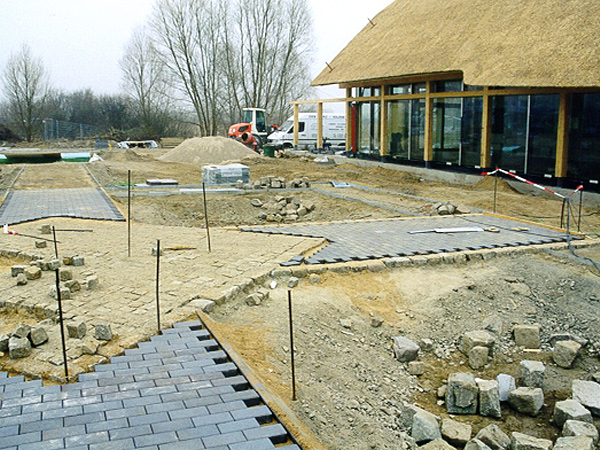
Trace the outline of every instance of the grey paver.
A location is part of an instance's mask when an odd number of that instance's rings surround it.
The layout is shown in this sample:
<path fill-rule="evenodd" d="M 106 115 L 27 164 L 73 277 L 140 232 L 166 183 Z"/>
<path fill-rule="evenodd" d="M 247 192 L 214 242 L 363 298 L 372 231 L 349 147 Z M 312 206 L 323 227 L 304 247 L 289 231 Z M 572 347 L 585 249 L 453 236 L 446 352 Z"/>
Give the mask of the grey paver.
<path fill-rule="evenodd" d="M 0 378 L 4 390 L 0 407 L 0 448 L 31 448 L 35 449 L 68 448 L 104 449 L 145 448 L 165 449 L 190 448 L 253 448 L 273 448 L 272 442 L 293 442 L 281 424 L 263 426 L 259 425 L 272 422 L 275 416 L 235 365 L 213 340 L 198 341 L 197 336 L 208 336 L 207 330 L 200 330 L 198 322 L 175 324 L 173 328 L 136 349 L 127 350 L 124 356 L 116 357 L 114 362 L 96 367 L 96 372 L 82 374 L 80 382 L 64 386 L 42 386 L 40 382 L 25 382 L 22 377 L 11 378 L 1 371 Z M 149 362 L 157 362 L 151 365 L 136 367 Z M 190 351 L 197 343 L 202 344 Z"/>

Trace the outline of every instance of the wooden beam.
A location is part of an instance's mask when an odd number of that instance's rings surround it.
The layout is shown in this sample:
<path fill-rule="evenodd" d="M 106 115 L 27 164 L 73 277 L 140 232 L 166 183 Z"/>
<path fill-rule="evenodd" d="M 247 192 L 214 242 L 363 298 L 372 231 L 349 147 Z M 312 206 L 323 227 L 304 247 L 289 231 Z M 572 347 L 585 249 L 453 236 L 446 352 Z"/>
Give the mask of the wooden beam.
<path fill-rule="evenodd" d="M 380 115 L 380 156 L 385 163 L 389 156 L 389 148 L 387 138 L 388 121 L 387 120 L 387 104 L 385 98 L 385 86 L 381 86 Z"/>
<path fill-rule="evenodd" d="M 426 98 L 425 113 L 425 117 L 424 156 L 424 160 L 427 166 L 433 159 L 433 98 L 431 97 L 432 83 L 431 81 L 427 81 L 426 86 Z"/>
<path fill-rule="evenodd" d="M 323 103 L 318 101 L 317 106 L 317 149 L 320 149 L 319 150 L 323 148 Z"/>
<path fill-rule="evenodd" d="M 352 104 L 351 106 L 352 89 L 347 87 L 346 92 L 345 115 L 345 141 L 346 151 L 348 151 L 352 145 Z"/>
<path fill-rule="evenodd" d="M 294 104 L 294 128 L 293 143 L 295 148 L 297 148 L 299 143 L 299 106 L 298 104 Z"/>
<path fill-rule="evenodd" d="M 567 176 L 568 156 L 568 143 L 570 123 L 570 95 L 566 92 L 560 94 L 560 101 L 558 121 L 556 157 L 555 168 L 555 177 L 560 178 L 564 178 Z"/>
<path fill-rule="evenodd" d="M 480 163 L 481 167 L 486 169 L 491 168 L 491 139 L 492 131 L 491 124 L 492 120 L 491 111 L 491 97 L 490 99 L 488 88 L 484 88 L 483 103 L 482 129 L 481 142 Z"/>

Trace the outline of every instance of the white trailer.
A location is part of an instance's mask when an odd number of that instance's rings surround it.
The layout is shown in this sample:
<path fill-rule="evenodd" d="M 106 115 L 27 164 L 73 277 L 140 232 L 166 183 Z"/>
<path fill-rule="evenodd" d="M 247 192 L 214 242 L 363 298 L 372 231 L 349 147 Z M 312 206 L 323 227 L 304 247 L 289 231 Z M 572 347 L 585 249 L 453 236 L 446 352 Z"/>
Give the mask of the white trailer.
<path fill-rule="evenodd" d="M 345 141 L 346 137 L 345 132 L 346 123 L 344 114 L 323 114 L 323 137 L 324 147 L 328 146 L 341 148 L 345 148 Z M 318 118 L 317 113 L 299 113 L 298 144 L 298 148 L 316 148 L 317 143 L 318 125 Z M 272 133 L 268 136 L 268 143 L 278 149 L 283 148 L 292 148 L 294 145 L 294 117 L 292 116 L 282 125 L 279 130 Z"/>

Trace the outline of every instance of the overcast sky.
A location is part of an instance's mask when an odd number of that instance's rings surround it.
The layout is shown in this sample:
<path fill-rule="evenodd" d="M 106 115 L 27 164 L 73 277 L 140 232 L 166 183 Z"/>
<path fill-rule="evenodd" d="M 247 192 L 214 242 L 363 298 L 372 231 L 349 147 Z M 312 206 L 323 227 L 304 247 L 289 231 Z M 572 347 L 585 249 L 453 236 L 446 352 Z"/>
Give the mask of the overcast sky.
<path fill-rule="evenodd" d="M 155 0 L 0 0 L 0 71 L 4 67 L 11 54 L 17 53 L 23 44 L 28 44 L 35 56 L 41 58 L 49 74 L 52 85 L 67 92 L 89 88 L 99 94 L 112 94 L 120 92 L 121 76 L 119 61 L 133 29 L 144 23 L 151 12 Z M 377 13 L 390 4 L 394 0 L 309 0 L 314 16 L 314 25 L 317 47 L 312 73 L 315 77 L 337 54 Z M 336 90 L 318 88 L 320 97 L 338 96 Z"/>

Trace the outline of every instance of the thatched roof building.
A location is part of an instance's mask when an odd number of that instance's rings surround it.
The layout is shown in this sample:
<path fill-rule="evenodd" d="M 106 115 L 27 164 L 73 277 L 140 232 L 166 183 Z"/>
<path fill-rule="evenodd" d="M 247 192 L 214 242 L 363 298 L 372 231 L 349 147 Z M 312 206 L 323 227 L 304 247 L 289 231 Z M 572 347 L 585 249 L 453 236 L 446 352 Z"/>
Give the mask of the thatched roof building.
<path fill-rule="evenodd" d="M 346 145 L 352 156 L 447 169 L 477 171 L 497 167 L 556 184 L 585 182 L 594 190 L 600 187 L 600 1 L 583 0 L 397 0 L 376 16 L 364 28 L 313 81 L 313 85 L 337 84 L 346 90 Z"/>
<path fill-rule="evenodd" d="M 369 80 L 376 81 L 416 74 L 452 72 L 462 72 L 465 84 L 492 86 L 600 87 L 600 1 L 581 0 L 397 0 L 379 14 L 337 55 L 314 81 L 312 85 L 341 84 Z"/>

